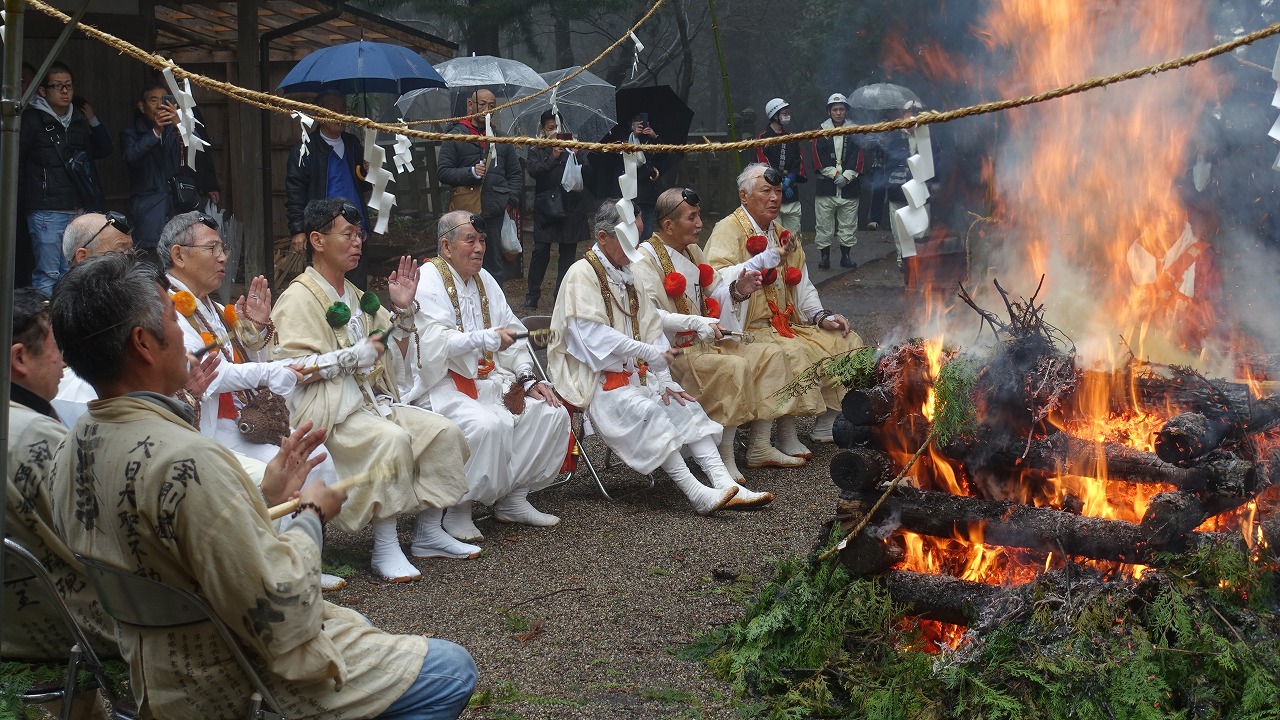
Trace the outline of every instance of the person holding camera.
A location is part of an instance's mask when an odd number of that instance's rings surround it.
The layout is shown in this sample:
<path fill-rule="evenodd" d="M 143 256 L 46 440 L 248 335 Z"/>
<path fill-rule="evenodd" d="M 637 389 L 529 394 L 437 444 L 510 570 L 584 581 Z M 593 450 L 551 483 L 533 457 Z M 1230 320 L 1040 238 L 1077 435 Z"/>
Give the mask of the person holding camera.
<path fill-rule="evenodd" d="M 196 169 L 185 166 L 185 150 L 178 131 L 178 109 L 176 101 L 163 82 L 152 82 L 143 90 L 136 105 L 133 126 L 123 131 L 121 137 L 124 158 L 128 166 L 131 196 L 131 216 L 134 224 L 133 239 L 135 249 L 153 252 L 165 224 L 176 215 L 200 209 L 206 198 L 217 206 L 220 200 L 219 186 L 207 152 L 196 152 Z"/>
<path fill-rule="evenodd" d="M 110 133 L 97 117 L 89 103 L 75 97 L 72 73 L 65 64 L 56 61 L 50 67 L 29 106 L 22 114 L 19 144 L 21 203 L 25 210 L 35 259 L 31 285 L 48 297 L 55 283 L 69 269 L 62 251 L 62 235 L 70 221 L 83 212 L 103 210 L 105 200 L 94 161 L 109 156 L 114 148 Z"/>
<path fill-rule="evenodd" d="M 657 198 L 670 182 L 668 176 L 673 176 L 675 167 L 682 157 L 681 153 L 656 153 L 644 152 L 645 162 L 637 168 L 638 196 L 632 200 L 636 214 L 641 217 L 643 222 L 640 234 L 640 241 L 647 240 L 657 226 L 655 210 Z M 650 144 L 659 142 L 660 138 L 651 125 L 647 111 L 635 114 L 630 120 L 630 135 L 627 142 L 634 144 Z"/>
<path fill-rule="evenodd" d="M 575 260 L 577 243 L 587 239 L 587 209 L 590 204 L 581 185 L 578 190 L 566 190 L 563 184 L 568 160 L 571 154 L 585 173 L 588 167 L 588 154 L 584 151 L 570 151 L 563 148 L 532 147 L 528 155 L 528 173 L 535 180 L 534 227 L 535 244 L 529 267 L 527 294 L 523 307 L 530 310 L 537 309 L 541 294 L 541 285 L 550 260 L 552 244 L 558 246 L 558 265 L 554 295 L 558 295 L 563 278 Z M 563 127 L 549 108 L 540 116 L 540 131 L 545 138 L 573 139 L 572 133 L 562 132 Z"/>

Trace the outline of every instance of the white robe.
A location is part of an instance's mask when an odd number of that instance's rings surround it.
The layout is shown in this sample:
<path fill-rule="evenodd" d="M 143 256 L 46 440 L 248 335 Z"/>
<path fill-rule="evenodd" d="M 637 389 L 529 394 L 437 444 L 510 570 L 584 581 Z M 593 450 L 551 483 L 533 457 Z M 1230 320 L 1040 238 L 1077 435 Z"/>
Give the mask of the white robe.
<path fill-rule="evenodd" d="M 458 423 L 472 452 L 464 467 L 469 489 L 463 499 L 491 504 L 516 489 L 539 490 L 549 485 L 558 473 L 568 449 L 569 413 L 527 396 L 524 412 L 515 417 L 503 404 L 503 395 L 517 375 L 531 370 L 527 340 L 521 339 L 500 352 L 496 327 L 522 334 L 526 329 L 509 307 L 502 290 L 485 269 L 465 284 L 454 268 L 449 268 L 458 295 L 463 331 L 456 330 L 456 313 L 437 268 L 430 261 L 423 265 L 416 298 L 422 310 L 418 319 L 423 391 L 416 397 L 402 386 L 403 396 Z M 477 400 L 458 390 L 449 371 L 476 381 Z M 494 351 L 495 367 L 486 379 L 478 379 L 478 368 L 486 347 Z M 484 282 L 492 329 L 485 331 L 477 282 Z"/>

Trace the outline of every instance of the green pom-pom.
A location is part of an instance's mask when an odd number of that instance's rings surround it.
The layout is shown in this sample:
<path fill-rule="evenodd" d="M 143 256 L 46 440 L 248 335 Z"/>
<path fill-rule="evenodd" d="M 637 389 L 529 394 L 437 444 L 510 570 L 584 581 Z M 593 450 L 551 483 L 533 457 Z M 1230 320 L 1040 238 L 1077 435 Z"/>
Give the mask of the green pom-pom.
<path fill-rule="evenodd" d="M 374 292 L 365 292 L 361 298 L 360 303 L 360 308 L 365 314 L 372 315 L 376 314 L 382 306 L 380 299 Z"/>
<path fill-rule="evenodd" d="M 326 320 L 331 327 L 338 328 L 347 325 L 351 318 L 351 311 L 347 304 L 339 301 L 332 304 L 326 312 Z"/>

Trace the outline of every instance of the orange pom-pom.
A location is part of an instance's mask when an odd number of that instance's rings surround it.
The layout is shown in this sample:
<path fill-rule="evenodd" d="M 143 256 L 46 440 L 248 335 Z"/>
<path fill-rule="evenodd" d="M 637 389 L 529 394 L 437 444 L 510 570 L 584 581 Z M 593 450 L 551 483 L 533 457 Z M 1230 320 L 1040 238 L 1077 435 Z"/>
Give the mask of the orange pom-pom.
<path fill-rule="evenodd" d="M 196 310 L 197 302 L 193 294 L 185 290 L 175 293 L 172 297 L 176 311 L 184 317 L 189 317 L 193 315 Z"/>
<path fill-rule="evenodd" d="M 706 298 L 704 301 L 705 311 L 704 316 L 712 318 L 720 318 L 721 308 L 720 303 L 716 300 L 712 298 Z"/>
<path fill-rule="evenodd" d="M 222 315 L 225 324 L 230 327 L 236 324 L 238 320 L 238 315 L 233 305 L 228 304 L 228 305 L 223 306 Z"/>
<path fill-rule="evenodd" d="M 753 235 L 746 239 L 746 248 L 751 255 L 757 255 L 763 252 L 768 246 L 768 239 L 762 235 Z"/>
<path fill-rule="evenodd" d="M 698 265 L 699 273 L 699 284 L 703 287 L 709 287 L 714 281 L 715 274 L 713 268 L 709 265 L 704 263 Z"/>
<path fill-rule="evenodd" d="M 687 281 L 683 274 L 678 272 L 671 272 L 666 275 L 663 282 L 664 290 L 669 297 L 678 297 L 684 294 L 687 286 Z"/>
<path fill-rule="evenodd" d="M 207 347 L 216 343 L 216 339 L 214 335 L 208 332 L 201 332 L 200 334 L 201 340 L 204 346 Z"/>
<path fill-rule="evenodd" d="M 762 272 L 762 281 L 765 286 L 774 284 L 778 275 L 776 268 L 770 268 Z"/>
<path fill-rule="evenodd" d="M 802 278 L 802 273 L 800 269 L 796 267 L 788 267 L 784 274 L 784 283 L 789 286 L 794 286 L 799 284 Z"/>

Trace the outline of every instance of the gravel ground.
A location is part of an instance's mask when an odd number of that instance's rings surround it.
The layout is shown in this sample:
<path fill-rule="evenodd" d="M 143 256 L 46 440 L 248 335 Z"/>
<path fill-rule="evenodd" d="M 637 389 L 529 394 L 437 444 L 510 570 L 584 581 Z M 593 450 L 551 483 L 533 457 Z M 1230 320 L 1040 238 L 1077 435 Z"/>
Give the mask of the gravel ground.
<path fill-rule="evenodd" d="M 391 632 L 428 634 L 458 642 L 473 653 L 481 674 L 476 699 L 464 718 L 736 718 L 745 716 L 726 686 L 699 663 L 678 659 L 674 653 L 708 631 L 733 621 L 770 578 L 779 559 L 808 552 L 832 517 L 837 492 L 828 475 L 833 446 L 811 444 L 816 456 L 801 470 L 745 470 L 748 487 L 776 495 L 772 506 L 755 512 L 722 512 L 710 518 L 699 517 L 661 470 L 651 491 L 643 476 L 620 466 L 601 473 L 610 490 L 635 491 L 618 502 L 607 502 L 584 469 L 565 485 L 533 496 L 536 506 L 563 519 L 558 528 L 542 529 L 480 521 L 485 552 L 479 559 L 417 561 L 425 580 L 409 585 L 386 585 L 367 570 L 371 534 L 331 535 L 325 552 L 327 562 L 349 564 L 355 571 L 347 588 L 326 597 L 363 613 L 378 626 Z M 854 255 L 861 267 L 851 272 L 813 272 L 828 307 L 846 313 L 867 342 L 880 341 L 908 308 L 887 233 L 862 233 Z M 506 288 L 514 308 L 523 301 L 523 281 Z M 585 448 L 599 466 L 605 449 L 592 437 Z M 401 521 L 401 541 L 408 544 L 413 523 Z M 550 312 L 549 290 L 539 311 Z M 799 422 L 803 439 L 812 421 Z"/>

